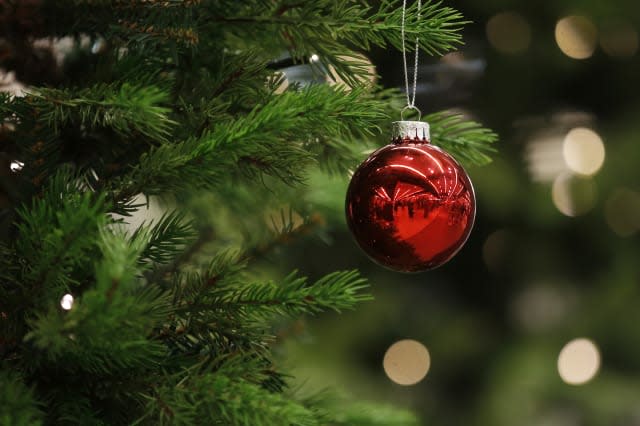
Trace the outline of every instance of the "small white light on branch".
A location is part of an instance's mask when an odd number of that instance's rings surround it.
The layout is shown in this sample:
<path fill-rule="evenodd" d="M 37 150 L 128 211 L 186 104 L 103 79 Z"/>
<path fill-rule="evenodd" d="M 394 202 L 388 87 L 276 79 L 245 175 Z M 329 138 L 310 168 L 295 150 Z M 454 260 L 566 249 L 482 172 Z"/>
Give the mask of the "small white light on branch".
<path fill-rule="evenodd" d="M 61 307 L 65 310 L 69 310 L 72 309 L 74 302 L 74 297 L 70 294 L 65 294 L 62 298 L 60 302 Z"/>
<path fill-rule="evenodd" d="M 21 170 L 24 166 L 24 163 L 18 161 L 14 161 L 10 163 L 10 168 L 12 172 L 17 172 Z"/>
<path fill-rule="evenodd" d="M 383 365 L 385 372 L 389 379 L 400 385 L 413 385 L 421 381 L 426 375 L 430 367 L 430 356 L 426 347 L 418 341 L 406 339 L 397 342 L 390 346 L 384 356 Z"/>
<path fill-rule="evenodd" d="M 316 54 L 312 54 L 310 58 L 310 62 L 315 62 L 319 61 L 319 56 Z"/>

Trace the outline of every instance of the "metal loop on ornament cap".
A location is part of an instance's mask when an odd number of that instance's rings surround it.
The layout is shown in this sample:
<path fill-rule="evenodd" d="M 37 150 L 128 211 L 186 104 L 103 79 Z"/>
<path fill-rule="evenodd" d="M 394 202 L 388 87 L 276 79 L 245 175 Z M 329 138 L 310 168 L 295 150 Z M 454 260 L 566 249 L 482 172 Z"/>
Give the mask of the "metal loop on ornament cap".
<path fill-rule="evenodd" d="M 421 121 L 407 121 L 404 120 L 400 121 L 396 121 L 392 123 L 392 141 L 400 141 L 405 139 L 422 141 L 423 142 L 430 142 L 430 128 L 429 123 Z"/>
<path fill-rule="evenodd" d="M 403 121 L 405 121 L 404 116 L 403 116 L 406 110 L 414 110 L 418 112 L 418 121 L 422 120 L 421 119 L 421 114 L 422 116 L 421 110 L 414 105 L 409 104 L 402 109 L 400 113 L 402 122 Z"/>

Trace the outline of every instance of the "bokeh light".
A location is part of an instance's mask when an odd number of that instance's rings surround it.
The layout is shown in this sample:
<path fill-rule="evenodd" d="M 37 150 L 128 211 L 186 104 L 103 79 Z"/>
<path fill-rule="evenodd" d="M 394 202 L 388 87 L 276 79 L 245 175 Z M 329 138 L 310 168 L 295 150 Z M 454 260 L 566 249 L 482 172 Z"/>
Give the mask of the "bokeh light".
<path fill-rule="evenodd" d="M 534 181 L 543 182 L 552 182 L 559 175 L 567 171 L 567 166 L 563 159 L 562 151 L 563 139 L 560 133 L 538 135 L 529 141 L 526 147 L 525 157 L 530 175 Z"/>
<path fill-rule="evenodd" d="M 71 310 L 73 306 L 74 302 L 74 297 L 70 294 L 65 294 L 61 299 L 60 304 L 63 310 Z"/>
<path fill-rule="evenodd" d="M 632 25 L 626 22 L 616 22 L 605 25 L 600 36 L 600 45 L 605 53 L 610 56 L 620 58 L 625 58 L 634 56 L 637 52 L 639 47 L 639 40 L 638 33 Z"/>
<path fill-rule="evenodd" d="M 19 161 L 14 161 L 10 163 L 10 169 L 12 172 L 16 172 L 21 171 L 25 164 Z"/>
<path fill-rule="evenodd" d="M 429 352 L 425 346 L 417 341 L 409 339 L 405 339 L 392 344 L 385 353 L 383 364 L 384 370 L 389 379 L 398 384 L 403 385 L 413 385 L 419 382 L 425 377 L 429 370 L 431 361 Z"/>
<path fill-rule="evenodd" d="M 565 286 L 559 285 L 555 282 L 541 282 L 529 286 L 515 296 L 510 306 L 510 311 L 513 318 L 517 324 L 525 330 L 532 332 L 544 332 L 561 323 L 568 315 L 571 308 L 574 304 L 575 298 L 573 294 Z"/>
<path fill-rule="evenodd" d="M 513 12 L 502 12 L 489 19 L 486 26 L 486 31 L 487 37 L 491 45 L 497 50 L 503 53 L 512 54 L 518 53 L 524 51 L 529 47 L 531 40 L 531 28 L 528 22 L 520 14 Z"/>
<path fill-rule="evenodd" d="M 509 250 L 511 236 L 509 232 L 503 228 L 490 234 L 485 241 L 482 248 L 482 253 L 483 259 L 488 269 L 493 272 L 499 271 L 504 266 L 506 255 Z"/>
<path fill-rule="evenodd" d="M 618 235 L 622 237 L 630 237 L 640 230 L 640 193 L 631 190 L 626 188 L 621 188 L 615 190 L 607 200 L 605 204 L 605 219 L 610 228 Z"/>
<path fill-rule="evenodd" d="M 555 30 L 555 38 L 559 48 L 567 56 L 574 59 L 585 59 L 591 57 L 595 50 L 597 42 L 597 30 L 594 24 L 587 17 L 581 16 L 569 16 L 559 20 L 556 25 Z"/>
<path fill-rule="evenodd" d="M 555 206 L 562 214 L 572 217 L 579 216 L 589 211 L 594 206 L 596 199 L 596 187 L 594 182 L 588 177 L 582 177 L 566 173 L 557 177 L 554 181 L 552 187 L 552 200 Z"/>
<path fill-rule="evenodd" d="M 605 150 L 603 142 L 600 136 L 591 129 L 579 127 L 569 131 L 564 140 L 563 147 L 563 157 L 569 169 L 577 173 L 585 175 L 593 175 L 601 168 L 605 158 Z"/>
<path fill-rule="evenodd" d="M 561 351 L 558 358 L 558 371 L 562 380 L 568 384 L 578 385 L 584 384 L 591 380 L 597 373 L 600 367 L 601 361 L 599 350 L 591 340 L 584 338 L 579 338 L 571 341 L 566 344 Z"/>

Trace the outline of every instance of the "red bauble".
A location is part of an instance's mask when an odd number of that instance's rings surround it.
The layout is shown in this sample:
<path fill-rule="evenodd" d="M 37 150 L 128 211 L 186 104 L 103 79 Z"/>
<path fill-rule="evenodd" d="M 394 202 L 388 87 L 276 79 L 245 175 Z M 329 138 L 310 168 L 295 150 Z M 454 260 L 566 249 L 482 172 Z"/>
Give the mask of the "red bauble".
<path fill-rule="evenodd" d="M 473 225 L 475 216 L 475 197 L 471 181 L 462 166 L 451 156 L 441 149 L 429 143 L 429 128 L 427 123 L 406 121 L 394 123 L 394 142 L 374 152 L 354 173 L 347 192 L 346 203 L 347 223 L 359 246 L 375 261 L 391 269 L 404 272 L 417 272 L 435 268 L 445 263 L 455 255 L 467 240 Z"/>

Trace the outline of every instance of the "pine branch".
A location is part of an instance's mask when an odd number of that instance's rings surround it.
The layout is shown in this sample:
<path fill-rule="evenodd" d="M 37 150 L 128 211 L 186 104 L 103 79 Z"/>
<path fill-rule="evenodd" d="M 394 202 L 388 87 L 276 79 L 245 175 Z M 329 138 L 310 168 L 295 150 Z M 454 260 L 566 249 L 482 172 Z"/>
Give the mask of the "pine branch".
<path fill-rule="evenodd" d="M 297 61 L 318 54 L 326 66 L 332 66 L 336 73 L 352 87 L 360 86 L 369 66 L 345 45 L 352 45 L 360 49 L 369 50 L 373 46 L 385 48 L 389 46 L 400 49 L 402 44 L 401 35 L 402 9 L 400 1 L 384 1 L 376 12 L 359 1 L 320 0 L 312 2 L 300 2 L 287 5 L 275 3 L 265 3 L 261 8 L 236 6 L 235 10 L 229 5 L 230 15 L 219 16 L 213 9 L 214 19 L 210 26 L 221 23 L 229 26 L 229 30 L 237 39 L 269 40 L 269 45 L 264 44 L 265 51 L 272 52 L 274 36 L 283 47 L 288 49 Z M 460 30 L 467 23 L 456 9 L 441 6 L 441 2 L 425 2 L 418 15 L 417 3 L 407 8 L 405 31 L 407 41 L 419 38 L 419 48 L 430 55 L 441 55 L 461 44 Z"/>
<path fill-rule="evenodd" d="M 141 192 L 152 196 L 166 192 L 186 192 L 195 188 L 214 188 L 229 177 L 229 170 L 238 170 L 250 178 L 262 174 L 275 176 L 287 183 L 299 183 L 305 178 L 305 167 L 314 160 L 305 146 L 315 138 L 330 135 L 372 134 L 383 115 L 380 104 L 357 90 L 349 92 L 325 86 L 313 86 L 299 92 L 288 92 L 253 110 L 233 122 L 221 123 L 201 138 L 174 144 L 163 144 L 142 157 L 139 165 L 124 179 L 127 188 L 115 195 L 116 199 L 122 200 Z"/>
<path fill-rule="evenodd" d="M 142 264 L 149 262 L 160 264 L 166 264 L 181 254 L 196 238 L 192 223 L 186 220 L 184 212 L 176 211 L 172 211 L 164 214 L 156 224 L 151 223 L 148 225 L 144 224 L 135 230 L 131 237 L 132 242 L 139 239 L 145 240 L 145 246 L 138 258 L 138 262 Z"/>
<path fill-rule="evenodd" d="M 278 394 L 269 392 L 257 385 L 238 378 L 231 378 L 219 373 L 212 373 L 200 375 L 193 375 L 177 383 L 159 388 L 155 394 L 147 396 L 146 417 L 140 420 L 162 425 L 177 424 L 195 424 L 204 418 L 211 424 L 247 426 L 275 426 L 288 425 L 312 426 L 317 424 L 311 411 L 301 405 Z"/>
<path fill-rule="evenodd" d="M 301 224 L 296 224 L 293 217 L 294 211 L 290 208 L 286 217 L 284 210 L 280 210 L 280 224 L 272 216 L 271 228 L 275 231 L 270 239 L 263 241 L 259 244 L 246 250 L 241 259 L 246 261 L 263 256 L 277 248 L 292 242 L 301 237 L 310 233 L 321 225 L 321 221 L 317 216 L 307 219 Z"/>
<path fill-rule="evenodd" d="M 71 309 L 65 313 L 60 310 L 57 300 L 52 300 L 49 309 L 28 322 L 32 331 L 25 338 L 42 352 L 32 355 L 31 364 L 35 365 L 52 363 L 65 370 L 81 369 L 93 373 L 108 373 L 133 367 L 146 369 L 159 362 L 166 349 L 162 345 L 149 339 L 153 328 L 158 326 L 169 314 L 169 297 L 151 285 L 141 287 L 137 279 L 138 273 L 137 259 L 144 246 L 144 240 L 140 239 L 133 244 L 126 236 L 103 231 L 100 242 L 103 258 L 96 266 L 96 285 L 76 298 Z"/>
<path fill-rule="evenodd" d="M 200 300 L 189 305 L 189 311 L 220 309 L 231 311 L 240 311 L 240 315 L 256 316 L 268 318 L 274 315 L 283 315 L 294 317 L 304 314 L 313 314 L 328 310 L 339 312 L 344 309 L 351 309 L 357 303 L 364 301 L 371 300 L 371 296 L 362 292 L 367 287 L 366 280 L 361 277 L 357 271 L 343 271 L 332 273 L 310 285 L 305 277 L 297 277 L 295 272 L 286 277 L 279 283 L 272 282 L 247 284 L 237 289 L 219 286 L 211 291 L 204 300 Z"/>
<path fill-rule="evenodd" d="M 19 98 L 13 101 L 28 104 L 39 117 L 39 121 L 57 131 L 62 127 L 68 125 L 90 129 L 103 128 L 110 128 L 123 137 L 141 134 L 155 141 L 166 141 L 171 129 L 176 123 L 168 117 L 170 109 L 161 105 L 167 102 L 167 94 L 158 88 L 132 85 L 126 83 L 111 85 L 100 85 L 75 91 L 54 89 L 40 89 L 25 98 Z"/>
<path fill-rule="evenodd" d="M 42 411 L 40 402 L 36 400 L 34 391 L 28 387 L 19 376 L 13 372 L 0 370 L 0 423 L 5 425 L 26 426 L 39 425 L 43 424 L 44 414 Z"/>
<path fill-rule="evenodd" d="M 476 122 L 468 120 L 462 116 L 445 111 L 424 116 L 422 121 L 427 121 L 430 125 L 430 131 L 433 144 L 443 148 L 463 163 L 469 163 L 481 166 L 488 164 L 492 161 L 490 154 L 495 153 L 496 149 L 491 145 L 498 140 L 497 134 Z"/>
<path fill-rule="evenodd" d="M 62 170 L 51 180 L 41 199 L 34 199 L 31 207 L 22 206 L 17 210 L 20 221 L 17 226 L 20 236 L 16 244 L 16 251 L 25 263 L 25 269 L 21 278 L 23 290 L 31 294 L 29 300 L 35 300 L 35 306 L 54 300 L 59 300 L 65 290 L 76 282 L 72 273 L 75 267 L 85 267 L 95 245 L 94 237 L 100 227 L 104 224 L 106 207 L 104 197 L 88 192 L 79 192 L 78 183 L 67 170 Z"/>

